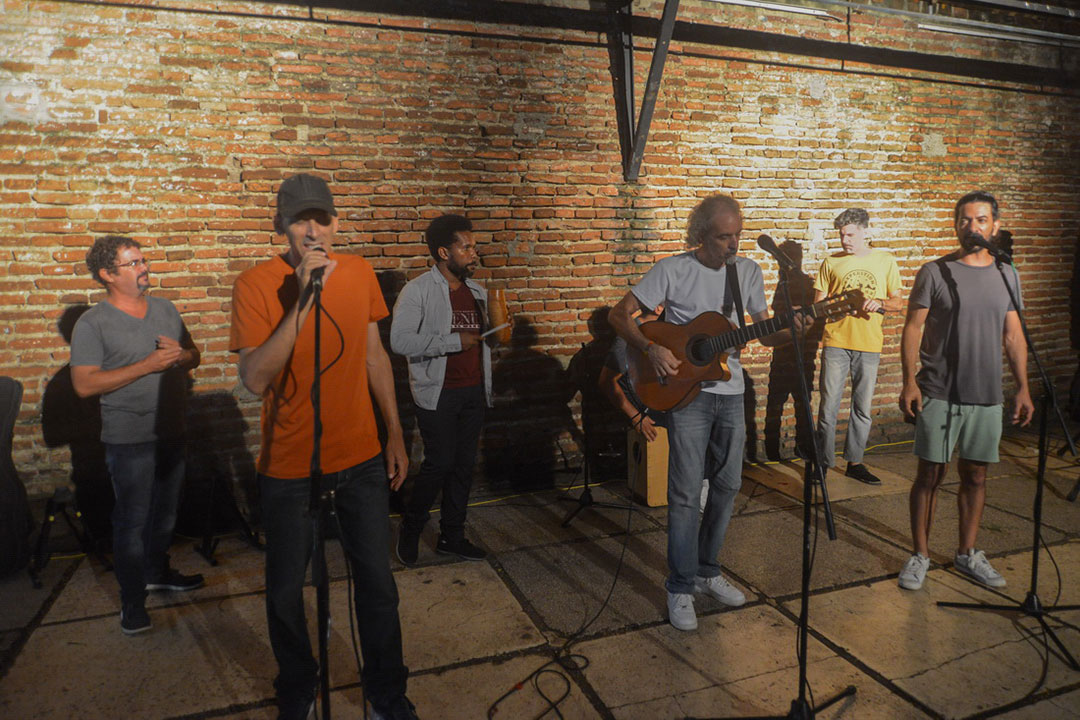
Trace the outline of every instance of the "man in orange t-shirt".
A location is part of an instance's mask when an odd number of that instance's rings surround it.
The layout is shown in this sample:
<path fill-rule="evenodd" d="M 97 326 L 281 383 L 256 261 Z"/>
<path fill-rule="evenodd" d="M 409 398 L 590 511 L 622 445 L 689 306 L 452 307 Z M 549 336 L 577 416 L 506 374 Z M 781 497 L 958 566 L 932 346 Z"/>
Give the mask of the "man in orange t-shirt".
<path fill-rule="evenodd" d="M 339 223 L 330 190 L 322 179 L 302 173 L 283 181 L 278 193 L 274 230 L 288 238 L 289 250 L 242 273 L 234 285 L 230 349 L 239 354 L 239 375 L 246 388 L 262 396 L 261 431 L 262 442 L 258 465 L 262 515 L 266 537 L 266 598 L 270 641 L 280 669 L 275 682 L 281 719 L 307 718 L 312 709 L 319 670 L 307 632 L 302 592 L 312 544 L 312 521 L 308 512 L 314 417 L 311 395 L 314 373 L 313 282 L 321 282 L 324 319 L 320 342 L 322 440 L 320 444 L 322 487 L 331 493 L 343 545 L 357 577 L 355 601 L 363 658 L 363 686 L 377 718 L 415 718 L 412 705 L 405 696 L 407 670 L 403 663 L 397 589 L 389 564 L 388 489 L 397 489 L 406 477 L 408 461 L 397 409 L 391 364 L 379 336 L 377 321 L 389 315 L 370 264 L 361 257 L 329 253 Z M 387 429 L 386 449 L 380 447 L 372 396 Z"/>

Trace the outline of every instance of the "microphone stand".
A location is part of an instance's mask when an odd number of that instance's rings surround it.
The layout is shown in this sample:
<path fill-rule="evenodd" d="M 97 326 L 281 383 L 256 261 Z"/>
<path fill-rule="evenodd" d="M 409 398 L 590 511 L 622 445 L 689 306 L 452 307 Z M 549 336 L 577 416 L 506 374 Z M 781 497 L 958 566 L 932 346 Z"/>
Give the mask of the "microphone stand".
<path fill-rule="evenodd" d="M 1046 621 L 1049 611 L 1044 608 L 1037 592 L 1039 551 L 1041 536 L 1043 493 L 1048 449 L 1048 417 L 1051 406 L 1063 430 L 1070 451 L 1076 457 L 1077 451 L 1056 398 L 1053 385 L 1035 348 L 1027 327 L 1025 316 L 1015 292 L 1008 282 L 1003 265 L 1003 257 L 1000 251 L 988 249 L 995 259 L 1012 304 L 1018 315 L 1028 350 L 1035 362 L 1043 387 L 1043 396 L 1040 410 L 1038 456 L 1033 516 L 1034 526 L 1030 584 L 1024 602 L 1013 601 L 1012 605 L 975 603 L 937 602 L 938 606 L 982 610 L 1017 612 L 1034 617 L 1040 624 L 1045 634 L 1052 639 L 1072 669 L 1080 671 L 1080 665 Z M 1057 605 L 1049 610 L 1066 611 L 1080 609 L 1080 605 Z M 1011 267 L 1011 259 L 1006 257 L 1005 262 Z"/>
<path fill-rule="evenodd" d="M 828 536 L 831 541 L 837 539 L 825 480 L 826 470 L 820 464 L 820 443 L 810 404 L 810 392 L 807 382 L 800 334 L 796 331 L 793 320 L 795 313 L 792 305 L 784 263 L 777 258 L 781 265 L 778 284 L 783 291 L 799 377 L 799 390 L 807 426 L 813 429 L 812 460 L 806 466 L 803 496 L 802 562 L 797 651 L 799 671 L 799 686 L 797 698 L 792 701 L 787 715 L 755 716 L 761 720 L 810 720 L 819 712 L 846 697 L 855 695 L 856 687 L 851 684 L 838 694 L 815 707 L 811 706 L 807 698 L 807 683 L 809 601 L 811 569 L 811 530 L 813 495 L 813 486 L 816 482 L 821 489 Z M 742 716 L 712 720 L 741 720 Z"/>
<path fill-rule="evenodd" d="M 311 396 L 314 414 L 313 434 L 314 440 L 311 458 L 309 508 L 313 529 L 312 581 L 316 588 L 319 667 L 319 680 L 323 720 L 331 720 L 328 649 L 330 612 L 329 607 L 329 585 L 326 555 L 326 524 L 334 511 L 334 490 L 322 488 L 321 449 L 321 439 L 323 431 L 321 412 L 321 328 L 322 306 L 321 301 L 322 279 L 312 280 L 314 324 L 314 372 Z"/>

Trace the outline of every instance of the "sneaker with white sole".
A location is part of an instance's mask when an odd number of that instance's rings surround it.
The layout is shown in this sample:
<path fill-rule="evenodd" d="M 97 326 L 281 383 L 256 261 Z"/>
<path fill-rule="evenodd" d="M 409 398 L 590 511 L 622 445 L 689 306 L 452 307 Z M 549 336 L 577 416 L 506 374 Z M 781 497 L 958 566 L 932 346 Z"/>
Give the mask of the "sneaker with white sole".
<path fill-rule="evenodd" d="M 135 603 L 123 603 L 121 615 L 121 630 L 126 635 L 133 635 L 150 630 L 152 626 L 150 618 L 142 601 Z"/>
<path fill-rule="evenodd" d="M 685 631 L 697 630 L 698 625 L 692 595 L 688 593 L 676 593 L 668 592 L 667 597 L 670 624 L 677 629 Z"/>
<path fill-rule="evenodd" d="M 742 606 L 746 601 L 745 595 L 733 585 L 722 574 L 709 578 L 699 576 L 695 578 L 695 590 L 713 597 L 725 605 L 736 607 Z"/>
<path fill-rule="evenodd" d="M 968 554 L 956 554 L 954 560 L 956 569 L 962 572 L 977 581 L 989 587 L 999 588 L 1006 586 L 1006 581 L 991 565 L 985 555 L 984 551 L 975 550 Z"/>
<path fill-rule="evenodd" d="M 919 590 L 923 585 L 930 563 L 930 558 L 917 553 L 909 558 L 899 575 L 898 579 L 898 583 L 901 588 L 911 590 Z"/>

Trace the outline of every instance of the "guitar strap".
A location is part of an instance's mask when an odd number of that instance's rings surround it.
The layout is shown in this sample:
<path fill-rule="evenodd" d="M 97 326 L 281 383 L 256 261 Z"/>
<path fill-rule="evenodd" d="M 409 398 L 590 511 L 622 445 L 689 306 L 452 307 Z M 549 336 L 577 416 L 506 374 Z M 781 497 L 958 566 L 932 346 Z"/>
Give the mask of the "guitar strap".
<path fill-rule="evenodd" d="M 732 300 L 734 300 L 734 305 L 737 312 L 739 324 L 741 328 L 746 328 L 745 314 L 735 262 L 729 262 L 726 266 L 726 271 L 725 296 L 723 306 L 723 315 L 730 316 L 732 304 Z"/>

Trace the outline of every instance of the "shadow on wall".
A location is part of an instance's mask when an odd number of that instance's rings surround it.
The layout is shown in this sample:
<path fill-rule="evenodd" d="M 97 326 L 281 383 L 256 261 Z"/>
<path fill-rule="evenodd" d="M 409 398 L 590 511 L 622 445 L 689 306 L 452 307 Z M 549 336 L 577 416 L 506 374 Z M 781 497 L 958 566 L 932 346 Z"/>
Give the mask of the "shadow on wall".
<path fill-rule="evenodd" d="M 580 392 L 581 402 L 581 442 L 591 468 L 593 481 L 617 477 L 626 477 L 626 424 L 623 414 L 609 402 L 599 387 L 599 377 L 615 337 L 614 331 L 608 321 L 610 307 L 604 306 L 593 310 L 586 324 L 591 338 L 572 358 L 567 369 L 570 398 Z"/>
<path fill-rule="evenodd" d="M 518 317 L 515 321 L 509 352 L 498 361 L 493 371 L 494 407 L 489 411 L 483 453 L 486 476 L 491 487 L 519 490 L 552 487 L 555 467 L 555 455 L 563 452 L 559 441 L 562 434 L 568 432 L 575 436 L 579 433 L 567 404 L 571 395 L 566 373 L 559 361 L 534 349 L 538 339 L 538 332 L 527 318 Z"/>
<path fill-rule="evenodd" d="M 111 540 L 111 514 L 115 499 L 106 465 L 104 444 L 100 441 L 101 429 L 99 397 L 81 398 L 75 393 L 72 382 L 70 364 L 64 364 L 48 382 L 44 391 L 42 411 L 42 430 L 46 446 L 52 448 L 68 446 L 71 460 L 71 482 L 75 487 L 76 501 L 86 526 L 102 550 L 107 550 Z M 57 324 L 60 334 L 69 346 L 76 321 L 91 307 L 85 303 L 66 307 Z"/>
<path fill-rule="evenodd" d="M 187 462 L 185 486 L 177 521 L 177 531 L 183 535 L 202 536 L 208 528 L 215 533 L 237 528 L 236 509 L 252 527 L 259 524 L 259 502 L 254 459 L 245 442 L 248 427 L 235 397 L 227 392 L 190 393 L 187 408 Z"/>
<path fill-rule="evenodd" d="M 784 439 L 782 428 L 782 418 L 788 399 L 792 400 L 796 422 L 795 433 L 795 453 L 802 457 L 811 457 L 810 448 L 813 442 L 813 427 L 805 420 L 806 413 L 802 403 L 795 344 L 789 343 L 773 349 L 772 358 L 770 363 L 764 432 L 765 455 L 768 460 L 779 460 L 783 458 Z M 802 270 L 803 250 L 798 242 L 787 240 L 779 247 L 796 265 L 796 269 L 788 272 L 781 271 L 781 282 L 786 280 L 792 304 L 800 308 L 810 305 L 814 299 L 813 279 Z M 817 321 L 804 335 L 802 350 L 807 387 L 812 391 L 816 360 L 817 346 L 823 330 L 823 322 Z M 779 283 L 771 305 L 773 316 L 786 314 L 789 310 Z"/>

